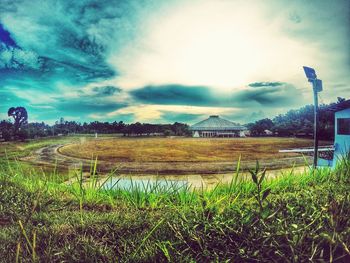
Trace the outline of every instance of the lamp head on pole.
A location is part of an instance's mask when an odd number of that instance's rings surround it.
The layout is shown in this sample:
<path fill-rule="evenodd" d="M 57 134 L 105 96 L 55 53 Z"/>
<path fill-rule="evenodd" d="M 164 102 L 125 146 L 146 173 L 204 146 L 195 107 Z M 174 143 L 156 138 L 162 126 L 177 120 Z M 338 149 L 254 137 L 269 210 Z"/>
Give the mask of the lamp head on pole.
<path fill-rule="evenodd" d="M 303 66 L 304 71 L 307 78 L 309 82 L 314 82 L 317 78 L 317 77 L 316 73 L 314 69 L 306 66 Z"/>

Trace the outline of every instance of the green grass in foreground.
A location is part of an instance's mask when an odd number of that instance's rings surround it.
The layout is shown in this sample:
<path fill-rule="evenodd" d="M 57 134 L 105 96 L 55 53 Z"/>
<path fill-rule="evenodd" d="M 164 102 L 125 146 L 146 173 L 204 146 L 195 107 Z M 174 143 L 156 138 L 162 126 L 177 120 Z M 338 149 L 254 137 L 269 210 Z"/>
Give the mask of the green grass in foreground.
<path fill-rule="evenodd" d="M 102 183 L 96 180 L 95 165 L 91 166 L 92 180 L 87 184 L 82 183 L 82 173 L 77 173 L 77 181 L 71 185 L 61 183 L 56 172 L 38 175 L 19 163 L 2 163 L 0 169 L 0 261 L 5 262 L 168 262 L 206 262 L 210 261 L 263 262 L 350 262 L 350 162 L 347 158 L 333 171 L 328 169 L 312 170 L 299 174 L 292 172 L 271 180 L 263 179 L 264 172 L 259 169 L 251 171 L 253 180 L 240 180 L 239 169 L 230 185 L 219 185 L 211 190 L 191 190 L 187 188 L 177 188 L 167 189 L 154 186 L 145 191 L 137 187 L 130 190 L 103 190 Z"/>

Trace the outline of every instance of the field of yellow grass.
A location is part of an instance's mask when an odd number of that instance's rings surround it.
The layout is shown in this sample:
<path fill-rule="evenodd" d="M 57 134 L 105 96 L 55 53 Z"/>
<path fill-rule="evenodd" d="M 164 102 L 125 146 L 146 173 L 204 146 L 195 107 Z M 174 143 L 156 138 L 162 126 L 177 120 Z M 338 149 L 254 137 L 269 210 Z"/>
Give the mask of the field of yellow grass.
<path fill-rule="evenodd" d="M 59 149 L 60 153 L 68 156 L 86 159 L 90 159 L 97 156 L 99 160 L 116 162 L 213 162 L 236 161 L 241 154 L 243 160 L 263 160 L 297 156 L 301 156 L 298 154 L 291 154 L 279 153 L 277 150 L 294 147 L 305 147 L 313 145 L 313 141 L 308 139 L 290 138 L 239 138 L 229 139 L 187 138 L 114 138 L 95 140 L 89 140 L 82 143 L 70 144 Z"/>

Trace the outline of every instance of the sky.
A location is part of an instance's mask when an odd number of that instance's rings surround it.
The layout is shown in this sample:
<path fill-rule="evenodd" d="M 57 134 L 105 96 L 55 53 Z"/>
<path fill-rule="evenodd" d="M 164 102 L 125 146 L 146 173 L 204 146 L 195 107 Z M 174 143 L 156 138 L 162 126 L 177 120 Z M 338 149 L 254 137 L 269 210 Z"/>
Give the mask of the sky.
<path fill-rule="evenodd" d="M 311 0 L 307 1 L 271 0 L 262 1 L 224 0 L 83 0 L 79 1 L 59 0 L 0 0 L 0 119 L 7 119 L 7 108 L 21 106 L 27 109 L 30 122 L 41 121 L 53 123 L 61 117 L 76 121 L 111 121 L 163 123 L 183 122 L 192 124 L 214 114 L 242 124 L 277 115 L 313 102 L 312 89 L 305 77 L 302 66 L 315 67 L 318 78 L 322 79 L 324 89 L 320 94 L 320 103 L 336 101 L 338 97 L 350 98 L 350 0 Z"/>

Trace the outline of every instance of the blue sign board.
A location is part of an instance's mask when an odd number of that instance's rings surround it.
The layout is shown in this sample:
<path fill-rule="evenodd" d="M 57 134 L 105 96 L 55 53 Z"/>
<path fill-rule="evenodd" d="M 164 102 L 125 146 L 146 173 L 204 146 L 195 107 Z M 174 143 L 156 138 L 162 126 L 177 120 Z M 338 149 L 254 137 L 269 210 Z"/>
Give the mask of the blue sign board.
<path fill-rule="evenodd" d="M 317 92 L 321 92 L 323 89 L 322 84 L 322 80 L 318 79 L 316 81 L 316 90 Z"/>

